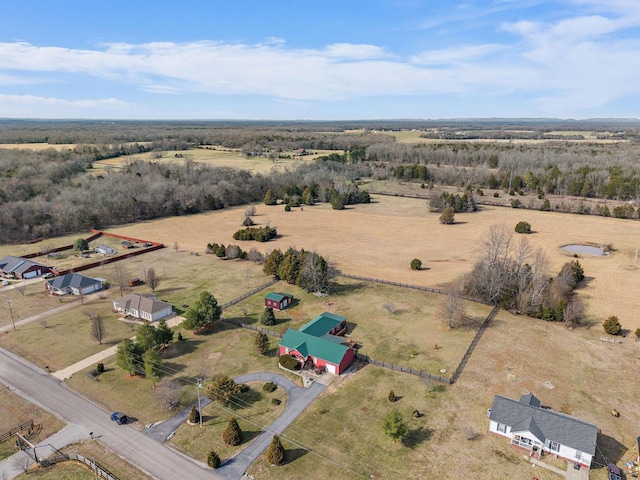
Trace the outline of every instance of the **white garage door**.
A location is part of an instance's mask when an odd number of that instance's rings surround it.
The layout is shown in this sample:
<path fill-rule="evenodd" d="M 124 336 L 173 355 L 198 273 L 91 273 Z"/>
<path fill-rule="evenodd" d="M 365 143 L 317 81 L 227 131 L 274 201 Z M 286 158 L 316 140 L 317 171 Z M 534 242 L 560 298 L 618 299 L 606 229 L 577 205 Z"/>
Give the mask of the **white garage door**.
<path fill-rule="evenodd" d="M 336 374 L 337 370 L 337 368 L 335 365 L 331 364 L 326 364 L 326 368 L 329 373 Z"/>

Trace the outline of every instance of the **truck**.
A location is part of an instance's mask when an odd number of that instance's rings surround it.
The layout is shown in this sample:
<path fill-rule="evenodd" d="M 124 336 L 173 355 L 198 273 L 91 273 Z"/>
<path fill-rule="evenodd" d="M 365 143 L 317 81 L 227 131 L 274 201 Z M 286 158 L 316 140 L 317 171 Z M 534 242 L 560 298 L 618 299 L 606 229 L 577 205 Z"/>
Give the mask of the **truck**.
<path fill-rule="evenodd" d="M 127 424 L 128 420 L 127 415 L 121 412 L 115 412 L 111 414 L 111 420 L 116 422 L 116 423 L 120 425 Z"/>

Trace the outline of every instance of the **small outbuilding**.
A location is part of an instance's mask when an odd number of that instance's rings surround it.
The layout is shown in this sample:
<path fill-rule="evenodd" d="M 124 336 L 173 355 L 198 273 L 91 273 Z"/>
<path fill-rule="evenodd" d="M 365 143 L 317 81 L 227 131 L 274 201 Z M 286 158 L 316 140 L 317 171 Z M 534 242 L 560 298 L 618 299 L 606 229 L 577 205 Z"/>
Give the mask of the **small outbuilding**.
<path fill-rule="evenodd" d="M 116 250 L 108 246 L 104 245 L 100 245 L 94 248 L 94 250 L 96 254 L 105 255 L 112 255 L 116 253 Z"/>
<path fill-rule="evenodd" d="M 45 287 L 50 294 L 57 295 L 64 295 L 68 294 L 77 295 L 84 295 L 103 289 L 103 279 L 93 278 L 75 273 L 70 273 L 53 278 L 45 282 Z"/>
<path fill-rule="evenodd" d="M 292 304 L 294 299 L 293 295 L 285 293 L 281 293 L 269 292 L 265 297 L 265 301 L 264 303 L 265 307 L 270 307 L 276 310 L 282 310 L 286 308 Z"/>

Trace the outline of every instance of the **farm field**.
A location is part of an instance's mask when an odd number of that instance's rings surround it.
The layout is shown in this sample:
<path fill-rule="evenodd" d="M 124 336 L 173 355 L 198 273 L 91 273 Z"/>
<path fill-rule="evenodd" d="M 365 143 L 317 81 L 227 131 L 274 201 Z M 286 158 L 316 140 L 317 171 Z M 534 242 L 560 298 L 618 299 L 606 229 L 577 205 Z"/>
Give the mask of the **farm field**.
<path fill-rule="evenodd" d="M 580 255 L 579 259 L 587 277 L 576 293 L 586 302 L 588 319 L 594 324 L 599 324 L 610 315 L 617 315 L 624 327 L 633 331 L 640 326 L 636 311 L 635 293 L 640 286 L 640 272 L 633 263 L 640 222 L 619 219 L 487 206 L 475 213 L 456 215 L 456 225 L 439 224 L 437 213 L 430 213 L 424 200 L 373 195 L 372 203 L 354 206 L 342 211 L 333 211 L 329 205 L 321 204 L 287 212 L 280 206 L 256 205 L 257 215 L 253 218 L 257 225 L 269 225 L 278 229 L 279 237 L 264 244 L 253 242 L 239 243 L 244 250 L 254 247 L 265 253 L 277 247 L 284 251 L 290 246 L 316 251 L 346 273 L 439 288 L 454 284 L 472 269 L 475 260 L 481 252 L 481 245 L 491 226 L 505 224 L 510 230 L 520 221 L 530 222 L 534 233 L 525 237 L 533 246 L 541 248 L 548 258 L 552 275 L 574 257 L 559 248 L 567 244 L 613 245 L 614 250 L 611 255 L 603 257 Z M 204 214 L 171 218 L 114 228 L 110 232 L 133 236 L 145 236 L 170 245 L 177 241 L 181 249 L 202 252 L 208 242 L 237 243 L 232 237 L 242 219 L 244 208 L 238 207 Z M 411 271 L 408 264 L 414 257 L 422 260 L 423 271 Z M 594 334 L 601 335 L 598 327 Z"/>

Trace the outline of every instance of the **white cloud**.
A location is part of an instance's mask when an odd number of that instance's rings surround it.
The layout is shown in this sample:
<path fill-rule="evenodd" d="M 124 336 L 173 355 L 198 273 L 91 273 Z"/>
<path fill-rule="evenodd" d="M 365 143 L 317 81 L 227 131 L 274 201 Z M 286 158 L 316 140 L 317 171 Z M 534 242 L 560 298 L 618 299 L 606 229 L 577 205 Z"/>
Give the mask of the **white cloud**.
<path fill-rule="evenodd" d="M 40 118 L 85 117 L 98 117 L 124 113 L 130 108 L 130 104 L 114 98 L 69 100 L 59 98 L 30 95 L 14 95 L 0 94 L 0 112 L 7 117 L 36 117 Z"/>
<path fill-rule="evenodd" d="M 483 45 L 476 45 L 457 47 L 453 47 L 445 49 L 426 51 L 419 54 L 411 58 L 412 63 L 423 65 L 439 65 L 455 63 L 472 60 L 476 60 L 503 49 L 505 47 L 497 44 L 485 44 Z"/>

